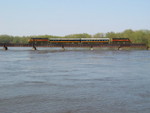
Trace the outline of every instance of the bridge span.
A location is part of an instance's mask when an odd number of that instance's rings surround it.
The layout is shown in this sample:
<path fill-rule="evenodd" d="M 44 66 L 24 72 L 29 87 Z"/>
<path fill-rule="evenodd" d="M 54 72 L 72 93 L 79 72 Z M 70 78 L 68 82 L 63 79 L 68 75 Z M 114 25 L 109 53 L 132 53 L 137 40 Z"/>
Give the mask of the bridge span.
<path fill-rule="evenodd" d="M 5 43 L 0 43 L 0 47 L 3 47 L 4 50 L 8 50 L 8 47 L 30 47 L 34 50 L 37 50 L 37 48 L 42 47 L 59 47 L 64 49 L 70 47 L 81 48 L 79 47 L 84 48 L 90 48 L 92 50 L 94 48 L 118 48 L 116 49 L 121 50 L 123 48 L 140 48 L 149 50 L 150 48 L 145 44 L 46 44 L 42 45 L 38 44 L 13 44 L 7 43 L 9 44 Z"/>

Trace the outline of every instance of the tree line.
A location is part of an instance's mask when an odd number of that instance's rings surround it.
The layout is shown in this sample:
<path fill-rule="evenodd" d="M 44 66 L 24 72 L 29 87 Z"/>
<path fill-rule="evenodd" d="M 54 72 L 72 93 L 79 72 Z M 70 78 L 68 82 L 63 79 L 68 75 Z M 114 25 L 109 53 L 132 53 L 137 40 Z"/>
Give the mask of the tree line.
<path fill-rule="evenodd" d="M 74 34 L 63 36 L 58 36 L 46 35 L 30 36 L 16 36 L 4 35 L 0 35 L 0 43 L 11 43 L 15 44 L 18 43 L 27 44 L 29 39 L 32 38 L 129 38 L 132 42 L 133 43 L 143 43 L 148 45 L 149 47 L 150 45 L 150 30 L 134 30 L 128 29 L 122 32 L 111 32 L 103 33 L 99 33 L 92 35 L 86 33 L 78 34 Z"/>

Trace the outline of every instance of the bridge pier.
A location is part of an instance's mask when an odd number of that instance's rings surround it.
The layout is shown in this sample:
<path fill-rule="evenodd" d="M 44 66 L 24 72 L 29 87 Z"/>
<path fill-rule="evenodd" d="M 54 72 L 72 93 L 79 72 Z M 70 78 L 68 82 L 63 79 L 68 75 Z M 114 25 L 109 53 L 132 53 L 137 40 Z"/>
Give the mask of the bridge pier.
<path fill-rule="evenodd" d="M 118 50 L 122 50 L 122 47 L 120 46 L 119 45 Z"/>
<path fill-rule="evenodd" d="M 34 45 L 33 44 L 32 50 L 37 50 L 36 46 Z"/>
<path fill-rule="evenodd" d="M 90 50 L 94 50 L 92 45 L 90 49 Z"/>
<path fill-rule="evenodd" d="M 3 50 L 8 50 L 8 48 L 5 44 L 3 47 Z"/>
<path fill-rule="evenodd" d="M 65 48 L 63 44 L 62 46 L 62 50 L 65 50 Z"/>

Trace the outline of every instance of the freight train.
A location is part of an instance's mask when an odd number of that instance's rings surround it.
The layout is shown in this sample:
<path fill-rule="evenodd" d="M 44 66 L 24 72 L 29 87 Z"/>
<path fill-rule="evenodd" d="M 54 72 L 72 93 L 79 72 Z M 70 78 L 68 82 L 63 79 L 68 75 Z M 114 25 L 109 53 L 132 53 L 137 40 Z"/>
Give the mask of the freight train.
<path fill-rule="evenodd" d="M 29 44 L 131 44 L 131 42 L 129 38 L 32 38 L 28 40 Z"/>

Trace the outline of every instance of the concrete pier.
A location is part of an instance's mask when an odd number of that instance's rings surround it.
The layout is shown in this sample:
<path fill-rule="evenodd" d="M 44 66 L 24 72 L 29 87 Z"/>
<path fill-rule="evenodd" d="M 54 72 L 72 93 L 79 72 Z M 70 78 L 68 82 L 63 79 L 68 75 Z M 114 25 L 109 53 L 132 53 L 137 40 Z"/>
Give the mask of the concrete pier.
<path fill-rule="evenodd" d="M 36 46 L 34 45 L 33 44 L 32 50 L 37 50 Z"/>
<path fill-rule="evenodd" d="M 118 50 L 122 50 L 122 47 L 120 46 L 119 45 Z"/>
<path fill-rule="evenodd" d="M 94 50 L 92 45 L 90 49 L 90 50 Z"/>
<path fill-rule="evenodd" d="M 3 50 L 8 50 L 8 48 L 5 44 L 3 47 Z"/>
<path fill-rule="evenodd" d="M 65 48 L 63 44 L 62 46 L 62 50 L 65 50 Z"/>

